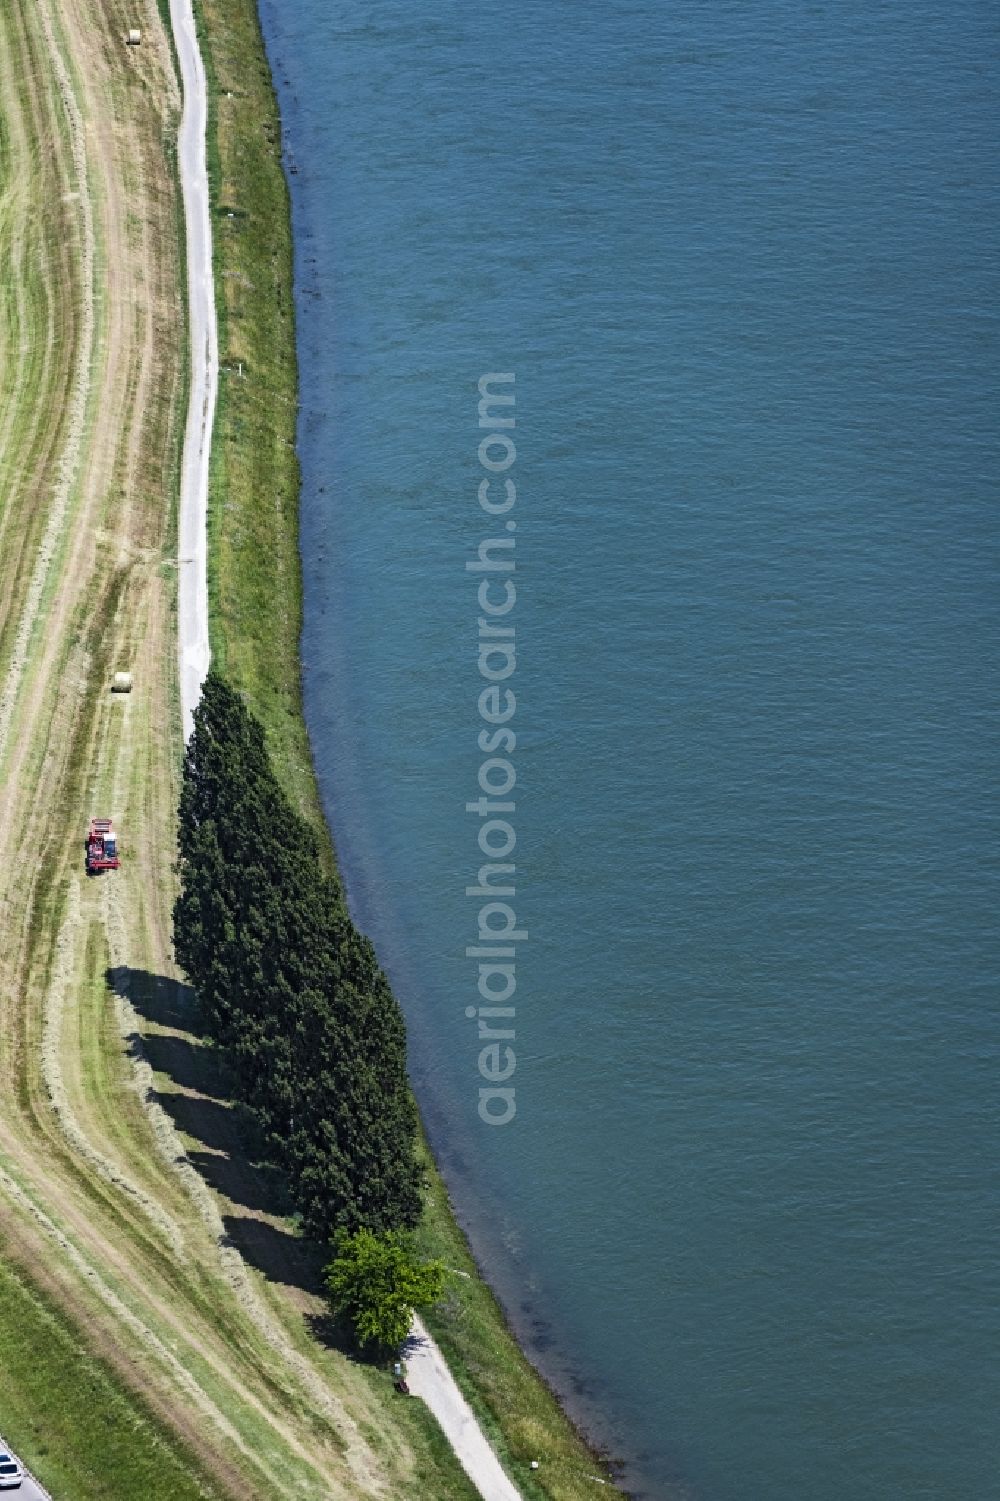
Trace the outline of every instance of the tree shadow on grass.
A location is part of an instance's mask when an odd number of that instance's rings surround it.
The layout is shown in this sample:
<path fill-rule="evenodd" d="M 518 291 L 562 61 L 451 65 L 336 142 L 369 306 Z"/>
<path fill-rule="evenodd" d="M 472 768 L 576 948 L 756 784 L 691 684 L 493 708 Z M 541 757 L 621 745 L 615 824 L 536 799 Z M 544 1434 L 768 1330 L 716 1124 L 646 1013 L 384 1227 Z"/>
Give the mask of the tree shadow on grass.
<path fill-rule="evenodd" d="M 270 1281 L 290 1286 L 317 1299 L 325 1298 L 323 1271 L 330 1254 L 329 1250 L 269 1222 L 246 1217 L 224 1216 L 227 1240 L 240 1254 L 245 1262 L 259 1271 Z M 304 1313 L 304 1323 L 316 1342 L 355 1363 L 383 1369 L 388 1358 L 385 1351 L 359 1345 L 350 1326 L 328 1311 Z"/>
<path fill-rule="evenodd" d="M 136 1011 L 146 1019 L 162 1026 L 183 1030 L 196 1037 L 202 1037 L 203 1031 L 195 989 L 182 981 L 126 966 L 113 966 L 106 971 L 107 982 L 111 990 L 129 1001 Z"/>
<path fill-rule="evenodd" d="M 322 1269 L 329 1255 L 316 1243 L 296 1235 L 292 1230 L 266 1221 L 242 1216 L 224 1215 L 223 1221 L 228 1239 L 247 1263 L 263 1273 L 269 1280 L 293 1286 L 304 1292 L 317 1296 L 323 1294 Z"/>
<path fill-rule="evenodd" d="M 316 1298 L 324 1298 L 323 1270 L 331 1254 L 330 1250 L 297 1235 L 291 1230 L 263 1221 L 244 1217 L 224 1216 L 227 1239 L 239 1252 L 246 1263 L 260 1271 L 270 1281 L 289 1285 Z M 305 1324 L 317 1342 L 357 1363 L 383 1369 L 390 1356 L 386 1351 L 373 1347 L 359 1345 L 349 1324 L 328 1311 L 305 1313 Z"/>
<path fill-rule="evenodd" d="M 305 1321 L 314 1339 L 323 1346 L 339 1353 L 355 1363 L 383 1370 L 390 1356 L 385 1351 L 372 1346 L 363 1346 L 359 1344 L 349 1324 L 332 1313 L 307 1315 Z"/>
<path fill-rule="evenodd" d="M 293 1212 L 286 1184 L 277 1169 L 264 1162 L 250 1162 L 245 1152 L 228 1148 L 214 1151 L 189 1150 L 186 1156 L 202 1177 L 217 1193 L 249 1211 L 289 1217 Z"/>
<path fill-rule="evenodd" d="M 190 1143 L 185 1155 L 209 1186 L 243 1210 L 286 1218 L 292 1211 L 286 1183 L 279 1171 L 263 1160 L 263 1146 L 250 1114 L 234 1101 L 221 1054 L 206 1040 L 195 991 L 182 982 L 123 966 L 108 969 L 106 977 L 110 990 L 128 1000 L 137 1013 L 155 1026 L 173 1029 L 169 1032 L 140 1032 L 127 1039 L 134 1056 L 144 1057 L 155 1072 L 174 1085 L 151 1089 L 149 1099 L 160 1106 Z M 303 1253 L 279 1255 L 280 1242 L 275 1240 L 269 1253 L 264 1230 L 295 1245 L 306 1245 L 294 1236 L 252 1219 L 233 1216 L 226 1225 L 260 1227 L 243 1233 L 250 1252 L 245 1258 L 275 1280 L 288 1281 L 290 1271 L 304 1291 L 314 1291 L 319 1282 Z"/>
<path fill-rule="evenodd" d="M 214 1094 L 208 1086 L 216 1082 L 217 1066 L 213 1069 L 211 1057 L 205 1057 L 209 1050 L 184 1038 L 166 1034 L 144 1033 L 139 1040 L 143 1054 L 154 1071 L 169 1076 L 178 1087 Z"/>
<path fill-rule="evenodd" d="M 287 1219 L 292 1211 L 286 1182 L 278 1170 L 259 1159 L 263 1146 L 249 1114 L 233 1100 L 219 1052 L 206 1039 L 194 990 L 180 981 L 123 966 L 107 970 L 107 982 L 111 990 L 126 999 L 144 1020 L 171 1031 L 138 1033 L 128 1040 L 134 1054 L 145 1057 L 154 1071 L 175 1086 L 152 1089 L 149 1098 L 159 1104 L 184 1136 L 200 1145 L 186 1148 L 187 1159 L 210 1187 L 248 1214 L 222 1212 L 226 1241 L 264 1277 L 319 1300 L 324 1294 L 322 1274 L 330 1250 L 296 1234 L 293 1229 L 273 1223 L 273 1219 Z M 305 1324 L 317 1342 L 362 1365 L 383 1366 L 386 1353 L 359 1346 L 349 1327 L 327 1313 L 304 1312 Z"/>

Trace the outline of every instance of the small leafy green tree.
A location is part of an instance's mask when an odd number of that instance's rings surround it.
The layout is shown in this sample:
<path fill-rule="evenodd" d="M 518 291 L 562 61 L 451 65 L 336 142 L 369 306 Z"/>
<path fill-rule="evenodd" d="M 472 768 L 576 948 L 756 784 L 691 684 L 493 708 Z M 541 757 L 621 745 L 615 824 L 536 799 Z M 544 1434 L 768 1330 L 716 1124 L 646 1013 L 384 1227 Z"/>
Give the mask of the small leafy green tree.
<path fill-rule="evenodd" d="M 340 1232 L 335 1241 L 335 1256 L 324 1270 L 332 1311 L 349 1322 L 360 1345 L 374 1345 L 387 1350 L 399 1348 L 408 1335 L 414 1310 L 434 1304 L 442 1294 L 446 1270 L 439 1261 L 419 1262 L 404 1235 L 396 1232 L 373 1233 L 363 1228 L 351 1234 Z"/>

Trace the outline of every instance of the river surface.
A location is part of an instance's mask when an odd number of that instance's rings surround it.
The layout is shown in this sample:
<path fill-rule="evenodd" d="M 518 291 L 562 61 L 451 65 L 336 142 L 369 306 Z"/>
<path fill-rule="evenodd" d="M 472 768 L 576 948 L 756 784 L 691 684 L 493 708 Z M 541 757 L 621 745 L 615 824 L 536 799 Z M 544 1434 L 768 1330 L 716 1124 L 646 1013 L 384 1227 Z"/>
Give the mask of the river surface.
<path fill-rule="evenodd" d="M 375 941 L 407 1013 L 417 1094 L 463 1220 L 522 1337 L 579 1416 L 626 1461 L 632 1488 L 660 1501 L 971 1501 L 995 1493 L 1000 1456 L 997 1077 L 998 427 L 998 10 L 989 0 L 703 3 L 408 0 L 262 0 L 292 168 L 301 369 L 306 699 L 317 765 L 354 912 Z M 476 574 L 465 569 L 484 537 L 509 535 L 479 509 L 477 379 L 488 371 L 516 374 L 516 464 L 516 899 L 516 1118 L 498 1129 L 480 1121 L 474 945 L 479 786 Z"/>

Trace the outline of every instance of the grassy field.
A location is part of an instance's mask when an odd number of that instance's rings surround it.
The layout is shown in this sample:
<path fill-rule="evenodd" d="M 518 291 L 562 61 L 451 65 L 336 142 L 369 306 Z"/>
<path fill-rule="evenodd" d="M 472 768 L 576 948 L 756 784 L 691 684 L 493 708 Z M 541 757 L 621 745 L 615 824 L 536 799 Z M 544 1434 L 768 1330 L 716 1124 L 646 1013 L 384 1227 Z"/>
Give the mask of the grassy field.
<path fill-rule="evenodd" d="M 295 441 L 296 389 L 291 247 L 287 185 L 281 165 L 280 123 L 252 0 L 199 0 L 201 38 L 212 90 L 209 157 L 216 230 L 216 277 L 220 315 L 220 357 L 224 368 L 216 430 L 211 503 L 211 595 L 213 651 L 264 723 L 279 776 L 301 810 L 321 827 L 322 817 L 301 710 L 298 646 L 301 618 Z M 493 1295 L 478 1275 L 437 1171 L 428 1157 L 429 1199 L 421 1240 L 427 1251 L 468 1275 L 453 1278 L 448 1297 L 428 1320 L 473 1408 L 527 1498 L 572 1501 L 587 1493 L 617 1494 L 612 1485 L 596 1486 L 592 1477 L 611 1478 L 572 1427 L 513 1339 Z"/>
<path fill-rule="evenodd" d="M 5 1437 L 22 1455 L 31 1452 L 35 1466 L 44 1470 L 48 1486 L 55 1495 L 72 1496 L 75 1501 L 136 1501 L 204 1501 L 219 1494 L 178 1445 L 173 1434 L 133 1400 L 110 1367 L 89 1351 L 60 1308 L 0 1259 L 0 1346 L 3 1350 L 3 1420 Z"/>

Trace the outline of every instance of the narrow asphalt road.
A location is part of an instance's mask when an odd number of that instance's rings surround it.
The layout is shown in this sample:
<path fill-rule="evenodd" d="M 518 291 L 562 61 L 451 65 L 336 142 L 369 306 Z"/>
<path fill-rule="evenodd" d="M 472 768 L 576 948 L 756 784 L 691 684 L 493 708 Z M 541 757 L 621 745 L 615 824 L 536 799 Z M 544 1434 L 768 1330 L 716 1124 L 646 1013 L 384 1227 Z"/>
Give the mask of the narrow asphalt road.
<path fill-rule="evenodd" d="M 3 1495 L 10 1495 L 20 1501 L 53 1501 L 48 1492 L 26 1473 L 21 1487 L 15 1490 L 2 1492 Z M 11 1454 L 13 1458 L 23 1465 L 16 1453 L 6 1445 L 6 1441 L 0 1435 L 0 1451 Z"/>

